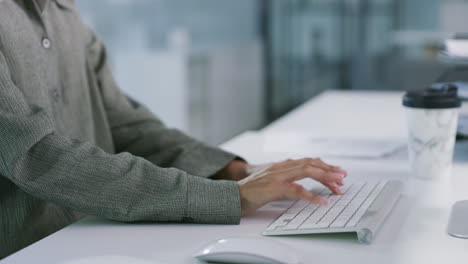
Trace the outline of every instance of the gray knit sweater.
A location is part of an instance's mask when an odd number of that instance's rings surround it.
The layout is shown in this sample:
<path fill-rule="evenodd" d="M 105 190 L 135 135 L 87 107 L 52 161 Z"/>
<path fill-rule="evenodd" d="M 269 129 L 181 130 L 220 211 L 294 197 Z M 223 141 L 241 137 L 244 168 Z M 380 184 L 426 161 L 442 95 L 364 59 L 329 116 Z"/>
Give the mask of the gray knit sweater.
<path fill-rule="evenodd" d="M 240 200 L 237 182 L 206 179 L 232 160 L 234 155 L 200 143 L 178 131 L 166 127 L 142 106 L 124 96 L 115 83 L 111 74 L 103 45 L 82 22 L 71 0 L 0 0 L 0 259 L 72 223 L 85 214 L 95 215 L 120 221 L 160 221 L 237 224 L 240 218 Z"/>

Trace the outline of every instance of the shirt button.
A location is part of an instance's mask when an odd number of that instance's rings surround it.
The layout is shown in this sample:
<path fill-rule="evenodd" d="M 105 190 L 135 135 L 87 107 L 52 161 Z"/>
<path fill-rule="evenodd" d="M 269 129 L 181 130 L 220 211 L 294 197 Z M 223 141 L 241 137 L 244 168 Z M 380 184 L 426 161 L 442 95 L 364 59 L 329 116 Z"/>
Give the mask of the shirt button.
<path fill-rule="evenodd" d="M 60 93 L 59 93 L 58 89 L 53 89 L 52 92 L 52 96 L 56 102 L 57 101 L 58 101 L 60 97 Z"/>
<path fill-rule="evenodd" d="M 51 43 L 49 39 L 45 37 L 42 39 L 42 45 L 45 49 L 49 49 L 51 45 Z"/>

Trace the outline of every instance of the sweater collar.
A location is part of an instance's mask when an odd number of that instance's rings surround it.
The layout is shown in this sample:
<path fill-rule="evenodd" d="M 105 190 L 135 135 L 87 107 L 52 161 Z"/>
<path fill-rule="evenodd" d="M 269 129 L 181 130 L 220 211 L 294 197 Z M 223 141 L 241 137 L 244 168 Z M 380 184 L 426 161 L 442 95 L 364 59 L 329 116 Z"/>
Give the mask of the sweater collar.
<path fill-rule="evenodd" d="M 36 7 L 36 8 L 40 14 L 43 14 L 44 11 L 48 5 L 50 1 L 51 0 L 30 0 L 33 1 Z"/>
<path fill-rule="evenodd" d="M 74 1 L 72 0 L 17 0 L 18 3 L 24 4 L 25 1 L 32 1 L 34 5 L 40 14 L 42 15 L 47 7 L 50 3 L 51 2 L 55 2 L 60 8 L 65 9 L 73 9 L 73 5 Z"/>

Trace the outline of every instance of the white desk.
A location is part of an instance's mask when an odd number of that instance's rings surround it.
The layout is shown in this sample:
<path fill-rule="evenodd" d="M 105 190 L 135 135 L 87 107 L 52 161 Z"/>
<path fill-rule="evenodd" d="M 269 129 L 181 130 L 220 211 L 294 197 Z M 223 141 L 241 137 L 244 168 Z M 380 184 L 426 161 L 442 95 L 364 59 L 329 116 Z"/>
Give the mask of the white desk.
<path fill-rule="evenodd" d="M 455 263 L 468 263 L 468 240 L 456 239 L 446 234 L 446 226 L 452 201 L 468 198 L 468 144 L 462 143 L 457 146 L 453 177 L 450 193 L 435 201 L 424 189 L 431 184 L 412 180 L 408 181 L 403 195 L 390 216 L 377 234 L 373 243 L 369 245 L 361 244 L 351 235 L 307 235 L 269 238 L 284 242 L 296 248 L 299 252 L 304 263 Z M 157 224 L 153 223 L 133 224 L 126 224 L 90 217 L 76 223 L 36 243 L 4 260 L 0 263 L 81 263 L 76 261 L 84 258 L 98 256 L 123 256 L 158 263 L 198 263 L 190 256 L 201 246 L 215 239 L 233 236 L 260 236 L 260 232 L 292 202 L 281 201 L 269 204 L 249 217 L 243 218 L 240 225 Z M 309 132 L 313 134 L 375 136 L 398 138 L 405 138 L 405 121 L 404 112 L 400 104 L 401 93 L 339 92 L 327 92 L 305 104 L 264 129 L 257 136 L 241 135 L 224 144 L 224 148 L 236 151 L 254 163 L 283 157 L 277 154 L 271 155 L 261 152 L 261 137 L 270 133 L 295 130 Z M 406 179 L 408 175 L 406 154 L 403 152 L 389 158 L 374 160 L 328 160 L 349 170 L 351 177 L 386 177 Z"/>

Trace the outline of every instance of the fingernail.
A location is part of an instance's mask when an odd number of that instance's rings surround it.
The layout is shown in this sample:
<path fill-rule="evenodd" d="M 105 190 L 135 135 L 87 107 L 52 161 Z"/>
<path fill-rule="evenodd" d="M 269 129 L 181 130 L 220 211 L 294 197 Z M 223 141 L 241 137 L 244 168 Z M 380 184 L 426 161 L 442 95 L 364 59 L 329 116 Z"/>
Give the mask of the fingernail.
<path fill-rule="evenodd" d="M 338 172 L 346 173 L 346 170 L 345 170 L 339 166 L 335 166 L 335 171 L 340 171 Z"/>
<path fill-rule="evenodd" d="M 338 178 L 342 179 L 346 176 L 342 173 L 332 173 L 333 176 Z"/>
<path fill-rule="evenodd" d="M 324 205 L 328 205 L 329 202 L 328 199 L 321 197 L 320 198 L 320 204 L 326 206 Z"/>

